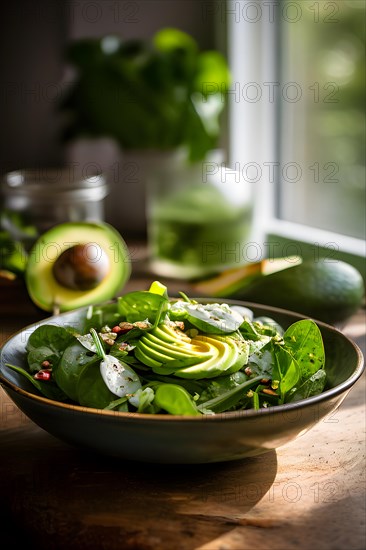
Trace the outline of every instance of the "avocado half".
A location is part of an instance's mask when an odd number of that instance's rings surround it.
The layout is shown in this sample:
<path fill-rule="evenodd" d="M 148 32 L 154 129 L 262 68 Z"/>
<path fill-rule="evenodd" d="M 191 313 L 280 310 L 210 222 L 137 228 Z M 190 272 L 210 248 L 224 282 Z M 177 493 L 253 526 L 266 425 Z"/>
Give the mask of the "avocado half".
<path fill-rule="evenodd" d="M 36 242 L 30 252 L 25 275 L 25 281 L 30 298 L 37 306 L 46 311 L 67 311 L 111 299 L 121 290 L 130 277 L 131 271 L 131 266 L 128 248 L 121 236 L 112 226 L 104 222 L 67 222 L 58 225 L 45 232 Z M 80 285 L 77 278 L 71 277 L 72 264 L 77 264 L 78 273 L 81 274 Z M 83 261 L 83 265 L 78 264 Z"/>

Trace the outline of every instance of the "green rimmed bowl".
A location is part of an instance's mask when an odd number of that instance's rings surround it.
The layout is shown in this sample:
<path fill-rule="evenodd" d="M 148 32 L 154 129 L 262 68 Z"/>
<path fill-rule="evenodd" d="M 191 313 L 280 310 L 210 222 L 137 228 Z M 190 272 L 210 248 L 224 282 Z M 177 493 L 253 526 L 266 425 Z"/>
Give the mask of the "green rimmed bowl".
<path fill-rule="evenodd" d="M 145 462 L 168 463 L 203 463 L 227 461 L 258 455 L 277 448 L 301 436 L 338 407 L 363 373 L 364 365 L 362 353 L 356 344 L 332 326 L 317 322 L 323 337 L 326 355 L 327 386 L 322 394 L 292 403 L 265 409 L 230 412 L 200 417 L 174 416 L 158 414 L 152 415 L 101 410 L 53 401 L 39 395 L 33 385 L 21 375 L 5 366 L 9 363 L 25 368 L 26 364 L 25 346 L 31 333 L 41 324 L 71 325 L 77 328 L 82 325 L 87 308 L 80 309 L 47 318 L 39 323 L 28 326 L 8 339 L 0 350 L 0 383 L 11 400 L 35 423 L 54 436 L 68 443 L 106 455 Z M 272 307 L 245 302 L 228 300 L 224 302 L 249 307 L 256 317 L 263 316 L 272 318 L 285 328 L 304 317 L 298 314 Z M 210 300 L 197 298 L 203 303 Z"/>

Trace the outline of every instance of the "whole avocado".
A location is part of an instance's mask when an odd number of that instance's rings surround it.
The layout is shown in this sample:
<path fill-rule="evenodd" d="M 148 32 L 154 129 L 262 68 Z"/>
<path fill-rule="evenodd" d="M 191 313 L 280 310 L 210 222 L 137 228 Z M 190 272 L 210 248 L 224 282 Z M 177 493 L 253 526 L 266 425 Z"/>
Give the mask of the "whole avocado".
<path fill-rule="evenodd" d="M 255 279 L 252 284 L 237 290 L 229 297 L 273 306 L 297 312 L 321 321 L 332 324 L 343 321 L 353 314 L 362 305 L 365 289 L 363 279 L 359 271 L 349 264 L 342 261 L 332 261 L 322 258 L 317 261 L 304 260 L 301 264 L 267 275 L 263 275 Z"/>

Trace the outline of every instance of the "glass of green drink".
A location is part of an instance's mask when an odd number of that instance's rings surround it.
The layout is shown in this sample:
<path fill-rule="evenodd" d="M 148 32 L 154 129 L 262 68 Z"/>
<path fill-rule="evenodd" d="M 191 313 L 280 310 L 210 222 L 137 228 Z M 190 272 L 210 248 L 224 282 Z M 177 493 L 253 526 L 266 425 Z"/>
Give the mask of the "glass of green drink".
<path fill-rule="evenodd" d="M 251 234 L 253 205 L 250 184 L 243 180 L 240 173 L 225 167 L 220 163 L 204 162 L 193 165 L 182 164 L 166 170 L 162 168 L 151 175 L 147 197 L 148 242 L 152 269 L 156 274 L 173 278 L 192 279 L 233 267 L 244 262 L 241 253 Z"/>

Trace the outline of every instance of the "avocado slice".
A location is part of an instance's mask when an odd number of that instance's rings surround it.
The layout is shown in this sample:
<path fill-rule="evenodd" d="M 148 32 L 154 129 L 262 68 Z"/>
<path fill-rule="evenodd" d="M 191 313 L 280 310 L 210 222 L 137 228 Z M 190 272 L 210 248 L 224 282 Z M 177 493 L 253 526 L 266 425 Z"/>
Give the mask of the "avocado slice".
<path fill-rule="evenodd" d="M 177 344 L 178 342 L 183 343 L 190 343 L 191 339 L 182 331 L 177 327 L 171 327 L 166 324 L 162 324 L 155 328 L 153 334 L 160 339 L 165 341 L 165 342 Z"/>
<path fill-rule="evenodd" d="M 168 362 L 174 358 L 164 353 L 165 349 L 163 346 L 159 347 L 160 346 L 154 346 L 149 340 L 144 342 L 141 338 L 138 345 L 138 349 L 144 353 L 147 358 L 151 359 L 155 362 L 159 363 L 161 365 Z"/>
<path fill-rule="evenodd" d="M 162 363 L 154 359 L 145 353 L 147 347 L 141 346 L 141 344 L 135 348 L 134 354 L 135 352 L 135 357 L 143 364 L 151 368 L 155 371 L 155 369 L 161 367 Z"/>
<path fill-rule="evenodd" d="M 248 362 L 248 349 L 244 353 L 236 343 L 233 338 L 227 337 L 220 337 L 203 335 L 199 335 L 194 340 L 200 340 L 204 339 L 212 348 L 217 350 L 216 355 L 204 362 L 175 372 L 175 376 L 182 378 L 192 378 L 196 379 L 211 378 L 226 374 L 230 374 L 239 370 Z"/>
<path fill-rule="evenodd" d="M 200 358 L 206 354 L 208 346 L 205 342 L 200 342 L 198 346 L 197 342 L 193 345 L 191 340 L 189 347 L 187 343 L 183 344 L 178 342 L 174 344 L 171 344 L 167 342 L 164 342 L 164 349 L 168 352 L 171 357 L 178 358 L 183 358 L 189 356 Z M 147 343 L 153 348 L 160 349 L 161 344 L 161 340 L 151 333 L 147 333 L 146 335 L 142 337 L 141 341 L 145 341 Z"/>
<path fill-rule="evenodd" d="M 199 342 L 195 343 L 180 330 L 173 332 L 171 328 L 163 325 L 146 333 L 139 341 L 135 351 L 136 357 L 148 366 L 154 369 L 158 367 L 163 367 L 163 371 L 159 368 L 159 372 L 165 373 L 164 368 L 169 369 L 170 373 L 174 373 L 179 368 L 202 362 L 212 357 L 214 353 L 206 342 Z M 166 338 L 167 334 L 175 336 L 170 338 Z M 176 365 L 171 368 L 171 364 Z"/>
<path fill-rule="evenodd" d="M 221 336 L 215 335 L 215 339 L 220 340 L 234 344 L 237 352 L 236 357 L 232 361 L 231 365 L 225 370 L 224 374 L 227 375 L 235 373 L 248 363 L 249 356 L 250 350 L 250 344 L 246 341 L 242 341 L 238 342 L 228 336 Z"/>
<path fill-rule="evenodd" d="M 244 366 L 248 360 L 248 347 L 245 342 L 237 343 L 233 338 L 226 336 L 198 335 L 191 339 L 178 329 L 174 331 L 165 325 L 161 325 L 147 333 L 139 340 L 135 350 L 136 358 L 149 367 L 156 373 L 166 375 L 172 374 L 181 378 L 210 378 L 229 373 L 235 372 Z"/>
<path fill-rule="evenodd" d="M 84 306 L 109 300 L 114 297 L 123 287 L 131 275 L 131 265 L 127 246 L 119 233 L 110 225 L 104 222 L 67 222 L 58 225 L 45 232 L 36 242 L 30 252 L 25 275 L 25 281 L 30 298 L 40 308 L 46 311 L 68 311 Z"/>

